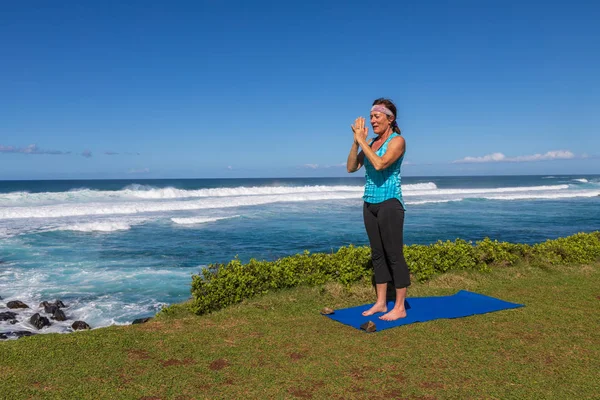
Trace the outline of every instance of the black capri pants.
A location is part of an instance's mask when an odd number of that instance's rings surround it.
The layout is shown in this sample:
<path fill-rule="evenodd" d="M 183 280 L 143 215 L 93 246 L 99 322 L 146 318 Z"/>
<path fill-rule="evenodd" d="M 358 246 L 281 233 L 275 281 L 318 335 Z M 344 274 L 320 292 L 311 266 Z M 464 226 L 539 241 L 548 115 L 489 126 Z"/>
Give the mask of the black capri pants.
<path fill-rule="evenodd" d="M 410 283 L 410 277 L 408 267 L 403 254 L 403 237 L 404 209 L 399 200 L 393 198 L 380 203 L 364 203 L 363 210 L 364 223 L 370 243 L 376 284 L 393 282 L 394 287 L 398 289 L 408 287 Z"/>

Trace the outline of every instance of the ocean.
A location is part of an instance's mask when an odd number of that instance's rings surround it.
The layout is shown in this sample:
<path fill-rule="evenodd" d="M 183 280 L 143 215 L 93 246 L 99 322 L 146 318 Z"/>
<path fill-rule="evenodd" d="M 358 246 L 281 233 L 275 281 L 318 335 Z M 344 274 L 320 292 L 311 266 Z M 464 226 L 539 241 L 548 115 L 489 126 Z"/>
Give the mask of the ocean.
<path fill-rule="evenodd" d="M 33 308 L 21 312 L 16 325 L 0 320 L 0 331 L 28 330 L 33 332 L 69 332 L 72 320 L 84 320 L 93 328 L 130 323 L 135 319 L 154 315 L 164 305 L 184 301 L 190 297 L 191 276 L 211 263 L 224 263 L 238 256 L 244 263 L 251 258 L 270 260 L 308 250 L 312 252 L 331 252 L 349 244 L 364 245 L 369 243 L 362 222 L 362 192 L 364 177 L 342 178 L 137 180 L 35 181 L 0 181 L 0 313 L 9 300 L 21 300 Z M 403 192 L 407 210 L 405 220 L 405 244 L 425 244 L 458 238 L 475 241 L 488 237 L 502 241 L 532 243 L 600 229 L 600 175 L 570 176 L 403 177 Z M 70 321 L 52 323 L 50 327 L 38 331 L 27 322 L 41 301 L 60 299 L 69 306 L 64 310 Z"/>

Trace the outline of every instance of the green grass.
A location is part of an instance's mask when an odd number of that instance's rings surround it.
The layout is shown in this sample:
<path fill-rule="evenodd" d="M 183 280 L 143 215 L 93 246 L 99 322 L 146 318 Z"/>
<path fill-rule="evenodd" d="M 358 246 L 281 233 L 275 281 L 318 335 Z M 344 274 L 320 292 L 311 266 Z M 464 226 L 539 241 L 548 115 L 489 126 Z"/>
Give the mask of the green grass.
<path fill-rule="evenodd" d="M 367 284 L 357 284 L 348 289 L 338 284 L 291 289 L 259 297 L 205 316 L 191 315 L 183 305 L 174 306 L 148 324 L 106 328 L 64 335 L 51 334 L 0 342 L 0 399 L 242 399 L 246 398 L 295 399 L 600 399 L 600 268 L 598 264 L 537 268 L 523 265 L 496 269 L 489 273 L 453 272 L 438 276 L 425 284 L 412 284 L 408 296 L 445 295 L 464 289 L 527 305 L 523 308 L 458 319 L 419 323 L 368 334 L 340 324 L 320 315 L 319 310 L 325 306 L 336 308 L 358 305 L 373 300 L 373 289 Z"/>

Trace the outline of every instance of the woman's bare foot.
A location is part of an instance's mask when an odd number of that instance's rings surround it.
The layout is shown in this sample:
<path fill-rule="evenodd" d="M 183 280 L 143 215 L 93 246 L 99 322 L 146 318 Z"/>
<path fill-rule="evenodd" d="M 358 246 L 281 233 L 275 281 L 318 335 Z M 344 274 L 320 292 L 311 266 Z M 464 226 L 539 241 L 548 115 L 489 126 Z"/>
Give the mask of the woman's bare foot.
<path fill-rule="evenodd" d="M 375 303 L 370 309 L 363 312 L 362 315 L 365 316 L 370 316 L 376 313 L 385 312 L 387 312 L 387 308 L 386 304 L 381 304 Z"/>
<path fill-rule="evenodd" d="M 379 317 L 379 319 L 387 321 L 392 321 L 406 317 L 407 314 L 405 309 L 397 309 L 393 308 L 390 312 Z"/>

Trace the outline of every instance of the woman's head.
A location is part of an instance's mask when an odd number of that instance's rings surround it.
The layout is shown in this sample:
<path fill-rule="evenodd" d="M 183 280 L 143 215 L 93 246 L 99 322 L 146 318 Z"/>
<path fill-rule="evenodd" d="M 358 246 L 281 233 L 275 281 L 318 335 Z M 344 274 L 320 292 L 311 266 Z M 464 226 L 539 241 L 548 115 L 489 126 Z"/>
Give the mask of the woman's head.
<path fill-rule="evenodd" d="M 399 134 L 401 133 L 396 121 L 397 112 L 397 108 L 391 100 L 383 98 L 379 98 L 374 101 L 370 116 L 370 121 L 375 134 L 380 135 L 386 132 L 390 128 L 395 132 Z"/>

